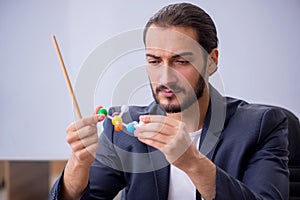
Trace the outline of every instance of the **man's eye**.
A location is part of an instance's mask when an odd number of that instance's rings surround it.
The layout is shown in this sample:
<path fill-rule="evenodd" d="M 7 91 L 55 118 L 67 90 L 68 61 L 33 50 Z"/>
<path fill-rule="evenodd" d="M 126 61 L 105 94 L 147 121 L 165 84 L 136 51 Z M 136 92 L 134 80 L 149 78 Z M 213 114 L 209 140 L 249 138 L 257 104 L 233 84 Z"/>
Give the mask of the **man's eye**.
<path fill-rule="evenodd" d="M 154 65 L 159 64 L 159 60 L 149 60 L 148 63 L 152 65 Z"/>
<path fill-rule="evenodd" d="M 176 63 L 179 64 L 189 64 L 189 61 L 185 60 L 176 60 Z"/>

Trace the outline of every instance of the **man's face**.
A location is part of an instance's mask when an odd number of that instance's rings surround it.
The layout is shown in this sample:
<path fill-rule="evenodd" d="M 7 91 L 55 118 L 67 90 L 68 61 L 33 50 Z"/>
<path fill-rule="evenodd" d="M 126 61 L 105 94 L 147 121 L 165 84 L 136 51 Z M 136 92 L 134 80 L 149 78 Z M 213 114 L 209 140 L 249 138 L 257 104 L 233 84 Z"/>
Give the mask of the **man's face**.
<path fill-rule="evenodd" d="M 154 99 L 165 108 L 166 112 L 171 113 L 181 112 L 192 105 L 194 103 L 202 96 L 206 81 L 202 76 L 206 77 L 206 62 L 203 55 L 204 53 L 202 49 L 196 41 L 197 37 L 195 32 L 192 28 L 180 27 L 170 27 L 164 28 L 151 25 L 146 36 L 146 51 L 147 69 L 151 84 L 152 91 Z"/>

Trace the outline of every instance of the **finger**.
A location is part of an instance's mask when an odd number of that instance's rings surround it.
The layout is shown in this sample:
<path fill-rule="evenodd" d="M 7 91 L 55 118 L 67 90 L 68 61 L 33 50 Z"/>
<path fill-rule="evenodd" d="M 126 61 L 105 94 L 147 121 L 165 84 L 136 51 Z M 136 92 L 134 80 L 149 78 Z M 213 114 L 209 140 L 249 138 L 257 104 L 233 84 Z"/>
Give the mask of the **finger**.
<path fill-rule="evenodd" d="M 92 115 L 94 116 L 87 117 L 77 121 L 68 126 L 67 131 L 67 132 L 71 131 L 75 131 L 85 126 L 89 125 L 93 125 L 95 126 L 97 122 L 101 121 L 103 120 L 103 116 L 99 115 Z"/>
<path fill-rule="evenodd" d="M 75 152 L 81 150 L 85 148 L 87 148 L 91 145 L 95 145 L 93 144 L 98 143 L 98 136 L 99 135 L 95 134 L 88 137 L 87 137 L 83 139 L 72 142 L 70 145 L 74 153 Z"/>
<path fill-rule="evenodd" d="M 99 146 L 98 141 L 97 143 L 93 143 L 93 144 L 88 146 L 86 149 L 86 151 L 90 153 L 93 157 L 94 158 L 96 158 L 96 153 Z"/>
<path fill-rule="evenodd" d="M 136 137 L 141 138 L 148 138 L 153 137 L 159 133 L 156 132 L 144 132 L 146 131 L 138 132 L 140 131 L 135 131 L 134 134 Z"/>
<path fill-rule="evenodd" d="M 97 114 L 98 110 L 104 107 L 100 105 L 96 107 L 93 113 L 93 114 Z"/>
<path fill-rule="evenodd" d="M 98 138 L 99 140 L 98 134 L 94 134 L 81 140 L 82 145 L 83 143 L 84 148 L 87 148 L 92 145 L 98 143 Z"/>
<path fill-rule="evenodd" d="M 67 134 L 66 139 L 67 143 L 71 144 L 72 143 L 76 141 L 80 140 L 80 138 L 77 132 L 78 131 L 73 131 L 67 130 Z"/>
<path fill-rule="evenodd" d="M 167 124 L 159 123 L 154 123 L 150 122 L 152 123 L 147 123 L 143 125 L 139 126 L 136 127 L 136 131 L 137 133 L 148 132 L 154 132 L 167 135 L 171 135 L 176 133 L 177 127 L 173 127 Z"/>
<path fill-rule="evenodd" d="M 83 139 L 92 135 L 97 135 L 97 127 L 93 125 L 90 125 L 86 126 L 81 128 L 81 129 L 73 131 L 67 131 L 67 135 L 66 139 L 69 144 L 70 144 L 75 141 L 77 141 Z"/>
<path fill-rule="evenodd" d="M 92 161 L 94 160 L 96 156 L 96 152 L 98 148 L 98 143 L 91 145 L 90 146 L 79 151 L 74 152 L 75 156 L 80 160 L 82 161 L 84 160 L 88 160 Z"/>
<path fill-rule="evenodd" d="M 163 144 L 167 144 L 168 143 L 172 140 L 173 140 L 175 136 L 166 135 L 154 132 L 144 132 L 140 133 L 136 133 L 135 136 L 139 139 L 147 139 L 159 142 Z"/>
<path fill-rule="evenodd" d="M 153 122 L 162 123 L 166 125 L 173 126 L 177 126 L 181 121 L 164 116 L 158 115 L 144 115 L 140 116 L 140 121 L 145 122 L 143 123 L 148 123 Z"/>
<path fill-rule="evenodd" d="M 89 137 L 95 135 L 93 136 L 97 136 L 97 127 L 92 125 L 88 125 L 90 126 L 86 126 L 77 131 L 77 135 L 78 135 L 80 139 L 85 139 L 83 138 Z"/>

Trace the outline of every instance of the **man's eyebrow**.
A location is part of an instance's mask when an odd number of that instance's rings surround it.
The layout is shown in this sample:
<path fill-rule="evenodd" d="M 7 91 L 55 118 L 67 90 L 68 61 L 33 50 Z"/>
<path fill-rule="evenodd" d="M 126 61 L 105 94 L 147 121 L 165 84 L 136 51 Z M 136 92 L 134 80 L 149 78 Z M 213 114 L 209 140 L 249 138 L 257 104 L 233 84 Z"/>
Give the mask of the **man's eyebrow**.
<path fill-rule="evenodd" d="M 176 54 L 170 57 L 175 58 L 180 57 L 189 56 L 193 55 L 193 52 L 181 52 L 183 53 Z"/>
<path fill-rule="evenodd" d="M 155 59 L 159 59 L 161 57 L 151 54 L 146 54 L 146 57 L 151 57 Z"/>
<path fill-rule="evenodd" d="M 171 56 L 171 58 L 175 58 L 180 57 L 189 56 L 193 55 L 193 52 L 181 52 L 183 53 L 176 54 Z M 155 59 L 159 59 L 160 57 L 153 54 L 146 54 L 146 57 L 151 57 Z"/>

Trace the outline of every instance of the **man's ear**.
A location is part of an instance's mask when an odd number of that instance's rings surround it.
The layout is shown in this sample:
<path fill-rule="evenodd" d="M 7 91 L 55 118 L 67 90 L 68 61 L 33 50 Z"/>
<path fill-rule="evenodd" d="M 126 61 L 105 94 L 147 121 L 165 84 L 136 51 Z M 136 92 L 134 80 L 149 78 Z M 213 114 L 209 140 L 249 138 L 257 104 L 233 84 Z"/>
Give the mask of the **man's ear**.
<path fill-rule="evenodd" d="M 210 77 L 216 70 L 217 72 L 218 64 L 218 54 L 219 56 L 218 48 L 217 50 L 216 48 L 212 50 L 208 57 L 208 63 L 207 72 Z"/>

